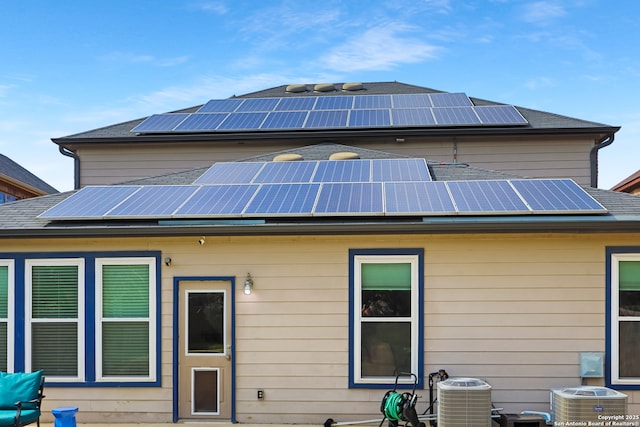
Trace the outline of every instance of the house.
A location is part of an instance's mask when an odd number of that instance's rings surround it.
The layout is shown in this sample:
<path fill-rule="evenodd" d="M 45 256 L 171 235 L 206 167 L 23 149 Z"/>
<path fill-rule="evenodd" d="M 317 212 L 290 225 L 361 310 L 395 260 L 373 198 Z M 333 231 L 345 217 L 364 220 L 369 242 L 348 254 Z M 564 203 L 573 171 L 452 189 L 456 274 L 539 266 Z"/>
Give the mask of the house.
<path fill-rule="evenodd" d="M 0 370 L 46 370 L 48 407 L 79 406 L 79 422 L 160 422 L 228 420 L 245 423 L 323 423 L 328 416 L 342 422 L 378 418 L 384 392 L 394 387 L 398 371 L 416 374 L 420 411 L 426 410 L 429 377 L 443 368 L 450 376 L 481 378 L 490 383 L 492 403 L 506 412 L 549 411 L 549 389 L 583 384 L 606 385 L 629 395 L 628 414 L 640 413 L 637 296 L 640 286 L 640 199 L 631 195 L 598 189 L 565 177 L 522 178 L 519 174 L 456 162 L 424 160 L 430 154 L 406 155 L 363 145 L 314 140 L 307 145 L 290 143 L 270 153 L 241 152 L 238 161 L 215 161 L 201 167 L 113 184 L 89 185 L 75 191 L 23 200 L 0 208 L 0 308 L 0 327 L 6 338 L 0 345 Z M 586 371 L 580 360 L 593 356 L 597 361 Z M 414 387 L 410 378 L 399 377 L 399 387 Z M 467 125 L 444 126 L 454 133 Z M 160 140 L 178 135 L 155 134 Z"/>
<path fill-rule="evenodd" d="M 6 156 L 0 154 L 0 204 L 27 198 L 56 193 L 57 190 Z"/>
<path fill-rule="evenodd" d="M 640 170 L 639 170 L 612 187 L 611 190 L 633 194 L 640 194 Z"/>

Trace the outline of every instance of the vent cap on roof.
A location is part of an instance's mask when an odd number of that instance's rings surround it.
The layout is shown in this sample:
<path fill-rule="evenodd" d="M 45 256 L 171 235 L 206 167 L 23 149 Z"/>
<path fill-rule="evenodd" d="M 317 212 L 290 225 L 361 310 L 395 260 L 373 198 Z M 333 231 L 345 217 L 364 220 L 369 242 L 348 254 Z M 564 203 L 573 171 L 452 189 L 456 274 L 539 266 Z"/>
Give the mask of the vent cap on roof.
<path fill-rule="evenodd" d="M 364 89 L 364 87 L 362 83 L 352 82 L 350 83 L 344 83 L 342 87 L 343 92 L 344 91 L 359 91 Z"/>
<path fill-rule="evenodd" d="M 342 160 L 359 159 L 360 157 L 358 153 L 352 152 L 335 152 L 330 155 L 329 160 Z"/>
<path fill-rule="evenodd" d="M 299 93 L 307 91 L 307 86 L 304 84 L 291 84 L 286 87 L 285 91 L 289 93 Z"/>
<path fill-rule="evenodd" d="M 286 153 L 284 154 L 280 154 L 275 156 L 273 159 L 274 162 L 296 161 L 303 160 L 303 158 L 300 154 L 290 153 Z"/>
<path fill-rule="evenodd" d="M 316 84 L 314 87 L 314 91 L 319 92 L 328 92 L 335 91 L 335 85 L 330 83 L 324 83 L 322 84 Z"/>

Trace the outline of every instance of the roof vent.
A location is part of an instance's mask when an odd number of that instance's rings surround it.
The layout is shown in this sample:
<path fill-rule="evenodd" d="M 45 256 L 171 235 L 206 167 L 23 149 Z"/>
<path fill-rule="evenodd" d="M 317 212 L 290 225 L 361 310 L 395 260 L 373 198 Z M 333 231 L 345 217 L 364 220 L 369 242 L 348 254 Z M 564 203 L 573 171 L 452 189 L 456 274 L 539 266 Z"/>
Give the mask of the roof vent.
<path fill-rule="evenodd" d="M 287 154 L 282 154 L 276 155 L 273 159 L 274 162 L 296 161 L 303 160 L 303 158 L 300 154 L 290 153 L 285 153 Z"/>
<path fill-rule="evenodd" d="M 351 83 L 344 83 L 342 87 L 343 92 L 344 91 L 357 91 L 364 90 L 364 87 L 362 83 L 359 83 L 353 82 Z"/>
<path fill-rule="evenodd" d="M 360 158 L 359 154 L 358 154 L 354 152 L 335 152 L 337 153 L 332 153 L 329 158 L 329 160 L 345 160 L 358 159 Z"/>
<path fill-rule="evenodd" d="M 293 84 L 286 86 L 285 92 L 290 93 L 297 93 L 306 92 L 308 87 L 304 84 Z"/>
<path fill-rule="evenodd" d="M 314 87 L 314 91 L 319 92 L 331 92 L 336 90 L 334 84 L 326 83 L 322 84 L 316 84 Z"/>

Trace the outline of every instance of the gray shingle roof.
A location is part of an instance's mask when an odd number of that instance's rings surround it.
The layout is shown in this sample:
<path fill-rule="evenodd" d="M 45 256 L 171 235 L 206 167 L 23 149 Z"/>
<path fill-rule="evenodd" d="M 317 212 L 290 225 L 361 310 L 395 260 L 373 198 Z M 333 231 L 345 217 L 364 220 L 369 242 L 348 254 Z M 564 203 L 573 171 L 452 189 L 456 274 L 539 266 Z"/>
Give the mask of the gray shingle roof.
<path fill-rule="evenodd" d="M 1 154 L 0 155 L 0 175 L 4 175 L 16 181 L 18 181 L 43 192 L 47 194 L 51 194 L 59 192 L 55 188 L 48 184 L 38 177 L 9 158 Z"/>
<path fill-rule="evenodd" d="M 18 201 L 0 206 L 0 237 L 19 237 L 49 235 L 58 237 L 72 235 L 110 234 L 106 231 L 115 230 L 120 234 L 135 235 L 173 233 L 173 234 L 195 232 L 195 230 L 164 226 L 155 221 L 138 222 L 113 221 L 109 222 L 83 221 L 72 221 L 50 222 L 36 217 L 75 192 L 67 192 Z M 551 230 L 562 231 L 566 229 L 591 232 L 608 231 L 640 231 L 640 197 L 601 189 L 587 188 L 584 189 L 609 210 L 609 215 L 594 215 L 578 216 L 554 215 L 531 217 L 521 216 L 511 224 L 517 227 L 516 231 L 524 229 L 530 224 L 538 231 Z M 446 164 L 434 162 L 429 164 L 433 179 L 440 181 L 506 179 L 523 178 L 501 172 L 477 168 L 464 164 Z M 329 143 L 323 143 L 290 151 L 305 155 L 308 160 L 327 159 L 329 154 L 338 151 L 354 151 L 359 153 L 361 158 L 388 158 L 401 157 L 394 154 Z M 199 169 L 129 182 L 126 184 L 151 185 L 171 185 L 190 184 L 209 168 Z M 394 221 L 384 217 L 376 218 L 352 218 L 348 224 L 350 233 L 374 225 L 390 224 Z M 492 216 L 486 225 L 488 230 L 505 231 L 499 227 L 503 220 L 509 223 L 509 217 Z M 316 232 L 320 232 L 326 225 L 325 219 L 313 218 L 306 222 L 306 227 L 310 227 Z M 246 161 L 270 161 L 277 152 L 266 156 L 260 156 L 241 160 Z M 473 218 L 465 217 L 466 226 L 481 227 L 482 221 L 472 224 L 468 220 Z M 418 218 L 414 223 L 412 232 L 422 229 L 421 222 Z M 288 224 L 281 224 L 275 218 L 273 227 L 288 228 Z M 463 226 L 453 224 L 448 231 L 453 232 L 458 228 L 464 230 Z M 262 232 L 254 227 L 249 232 Z M 251 228 L 244 227 L 243 233 Z M 483 229 L 474 227 L 475 232 Z M 198 229 L 198 234 L 204 230 Z"/>
<path fill-rule="evenodd" d="M 363 84 L 365 90 L 352 92 L 339 90 L 344 83 L 334 83 L 336 91 L 322 92 L 313 92 L 313 84 L 307 84 L 308 90 L 304 92 L 286 93 L 286 84 L 234 97 L 239 98 L 298 96 L 318 96 L 392 94 L 429 93 L 440 93 L 444 91 L 397 82 L 369 82 Z M 583 130 L 596 130 L 601 133 L 614 133 L 619 129 L 618 127 L 521 107 L 516 107 L 529 122 L 528 127 L 499 128 L 501 132 L 520 132 L 528 130 L 562 129 Z M 137 119 L 71 135 L 53 139 L 54 142 L 61 145 L 73 143 L 99 142 L 100 140 L 125 139 L 129 142 L 142 138 L 161 140 L 158 136 L 143 136 L 132 134 L 131 130 L 146 118 Z M 504 105 L 502 103 L 471 97 L 472 102 L 476 105 Z M 171 112 L 183 112 L 188 113 L 196 111 L 200 105 Z M 172 135 L 174 142 L 185 136 Z M 263 131 L 260 135 L 264 137 L 266 135 Z"/>

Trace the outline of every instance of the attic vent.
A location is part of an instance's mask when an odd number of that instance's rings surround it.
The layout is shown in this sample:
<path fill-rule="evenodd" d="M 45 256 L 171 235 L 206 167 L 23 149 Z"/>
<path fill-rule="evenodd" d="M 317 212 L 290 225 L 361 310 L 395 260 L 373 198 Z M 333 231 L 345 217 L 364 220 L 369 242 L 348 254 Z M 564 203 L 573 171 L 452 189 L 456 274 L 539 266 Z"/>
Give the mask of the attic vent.
<path fill-rule="evenodd" d="M 316 84 L 314 87 L 314 91 L 319 92 L 328 92 L 335 91 L 335 84 L 326 83 L 324 84 Z"/>
<path fill-rule="evenodd" d="M 307 91 L 307 86 L 304 84 L 291 84 L 293 85 L 288 85 L 285 90 L 288 93 L 298 93 Z"/>
<path fill-rule="evenodd" d="M 359 83 L 353 82 L 351 83 L 344 83 L 342 87 L 343 92 L 344 91 L 359 91 L 364 89 L 363 83 Z"/>
<path fill-rule="evenodd" d="M 303 160 L 303 158 L 301 155 L 292 153 L 286 153 L 288 154 L 284 154 L 276 155 L 273 159 L 274 162 L 296 161 Z"/>
<path fill-rule="evenodd" d="M 358 154 L 354 152 L 335 152 L 337 153 L 332 153 L 329 158 L 329 160 L 343 160 L 358 159 L 360 158 L 359 154 Z"/>

